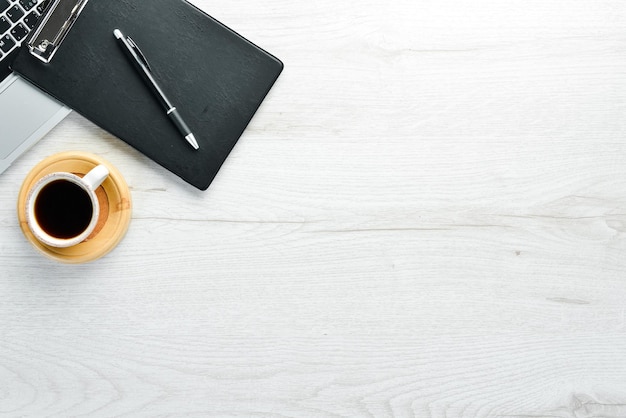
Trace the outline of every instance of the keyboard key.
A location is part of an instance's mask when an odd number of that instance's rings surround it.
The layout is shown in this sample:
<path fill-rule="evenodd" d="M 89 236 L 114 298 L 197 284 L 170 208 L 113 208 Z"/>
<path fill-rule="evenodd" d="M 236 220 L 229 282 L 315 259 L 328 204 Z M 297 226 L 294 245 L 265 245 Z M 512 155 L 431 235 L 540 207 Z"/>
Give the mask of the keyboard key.
<path fill-rule="evenodd" d="M 28 11 L 37 5 L 37 1 L 35 0 L 19 0 L 19 2 L 22 7 L 25 11 Z"/>
<path fill-rule="evenodd" d="M 15 42 L 8 33 L 0 38 L 0 48 L 3 52 L 7 53 L 15 46 Z"/>
<path fill-rule="evenodd" d="M 29 32 L 27 28 L 21 23 L 17 25 L 11 30 L 11 35 L 13 35 L 14 39 L 18 42 L 25 38 Z"/>
<path fill-rule="evenodd" d="M 13 6 L 6 12 L 6 14 L 13 23 L 17 22 L 24 14 L 24 12 L 17 4 Z"/>
<path fill-rule="evenodd" d="M 10 7 L 10 2 L 7 0 L 0 0 L 0 12 L 3 12 Z"/>
<path fill-rule="evenodd" d="M 0 33 L 3 33 L 7 31 L 11 26 L 11 24 L 7 18 L 3 16 L 0 16 Z"/>
<path fill-rule="evenodd" d="M 30 12 L 25 18 L 24 16 L 23 22 L 25 23 L 29 30 L 32 30 L 36 24 L 38 20 L 39 16 L 35 11 Z"/>
<path fill-rule="evenodd" d="M 44 0 L 44 1 L 40 3 L 37 7 L 37 11 L 41 14 L 43 13 L 49 4 L 50 2 L 50 0 Z"/>

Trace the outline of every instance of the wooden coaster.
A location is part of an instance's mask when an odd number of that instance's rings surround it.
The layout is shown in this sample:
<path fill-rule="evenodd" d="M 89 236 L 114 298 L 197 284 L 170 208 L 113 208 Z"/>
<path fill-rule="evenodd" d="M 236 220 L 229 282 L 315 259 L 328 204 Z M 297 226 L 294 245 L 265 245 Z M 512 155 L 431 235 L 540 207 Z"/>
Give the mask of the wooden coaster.
<path fill-rule="evenodd" d="M 18 196 L 18 217 L 22 231 L 30 243 L 45 255 L 60 262 L 77 264 L 91 262 L 109 253 L 123 238 L 128 228 L 131 217 L 131 200 L 130 191 L 127 184 L 119 171 L 109 163 L 100 157 L 90 153 L 71 151 L 53 155 L 45 159 L 35 166 L 27 176 L 23 183 Z M 103 164 L 109 169 L 110 173 L 108 177 L 96 191 L 101 208 L 101 213 L 93 233 L 83 242 L 74 246 L 66 248 L 58 248 L 47 246 L 36 239 L 27 225 L 25 211 L 26 200 L 29 190 L 39 179 L 48 174 L 60 171 L 70 172 L 82 176 L 99 164 Z"/>

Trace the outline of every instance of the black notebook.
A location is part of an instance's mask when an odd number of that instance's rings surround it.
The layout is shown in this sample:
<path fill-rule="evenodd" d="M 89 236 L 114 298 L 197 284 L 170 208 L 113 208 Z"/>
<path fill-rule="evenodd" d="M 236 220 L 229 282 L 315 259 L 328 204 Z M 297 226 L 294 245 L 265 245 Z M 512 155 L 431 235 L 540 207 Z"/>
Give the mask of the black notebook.
<path fill-rule="evenodd" d="M 48 64 L 33 56 L 27 47 L 22 48 L 12 65 L 13 70 L 110 133 L 118 137 L 197 188 L 206 190 L 282 70 L 283 65 L 278 59 L 242 37 L 184 0 L 88 0 Z M 155 77 L 196 137 L 200 150 L 194 150 L 184 139 L 176 127 L 166 116 L 163 108 L 129 60 L 113 35 L 116 28 L 133 38 L 148 60 Z"/>

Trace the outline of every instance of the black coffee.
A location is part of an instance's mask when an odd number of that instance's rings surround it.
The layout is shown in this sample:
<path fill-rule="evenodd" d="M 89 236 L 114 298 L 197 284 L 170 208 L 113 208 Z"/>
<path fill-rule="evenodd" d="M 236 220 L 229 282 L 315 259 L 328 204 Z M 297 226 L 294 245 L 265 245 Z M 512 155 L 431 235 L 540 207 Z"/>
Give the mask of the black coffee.
<path fill-rule="evenodd" d="M 88 226 L 92 218 L 93 210 L 91 200 L 87 192 L 77 185 L 69 181 L 63 180 L 55 180 L 45 186 L 40 192 L 35 203 L 35 216 L 38 223 L 45 232 L 51 236 L 62 239 L 72 238 L 82 233 Z"/>

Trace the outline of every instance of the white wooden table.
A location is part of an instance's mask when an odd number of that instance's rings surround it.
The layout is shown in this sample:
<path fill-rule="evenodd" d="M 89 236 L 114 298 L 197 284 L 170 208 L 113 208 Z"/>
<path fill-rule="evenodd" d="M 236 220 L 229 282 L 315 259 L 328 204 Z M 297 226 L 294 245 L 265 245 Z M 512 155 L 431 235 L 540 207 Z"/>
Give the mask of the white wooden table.
<path fill-rule="evenodd" d="M 74 113 L 0 177 L 0 415 L 12 417 L 128 416 L 425 417 L 625 417 L 626 408 L 626 3 L 622 0 L 492 0 L 234 1 L 197 0 L 194 4 L 285 61 L 285 70 L 208 191 L 197 191 L 118 140 Z M 24 238 L 16 222 L 15 201 L 23 178 L 43 157 L 66 150 L 94 151 L 118 167 L 128 181 L 134 201 L 133 218 L 127 236 L 111 254 L 94 263 L 77 266 L 60 265 L 39 255 Z"/>

